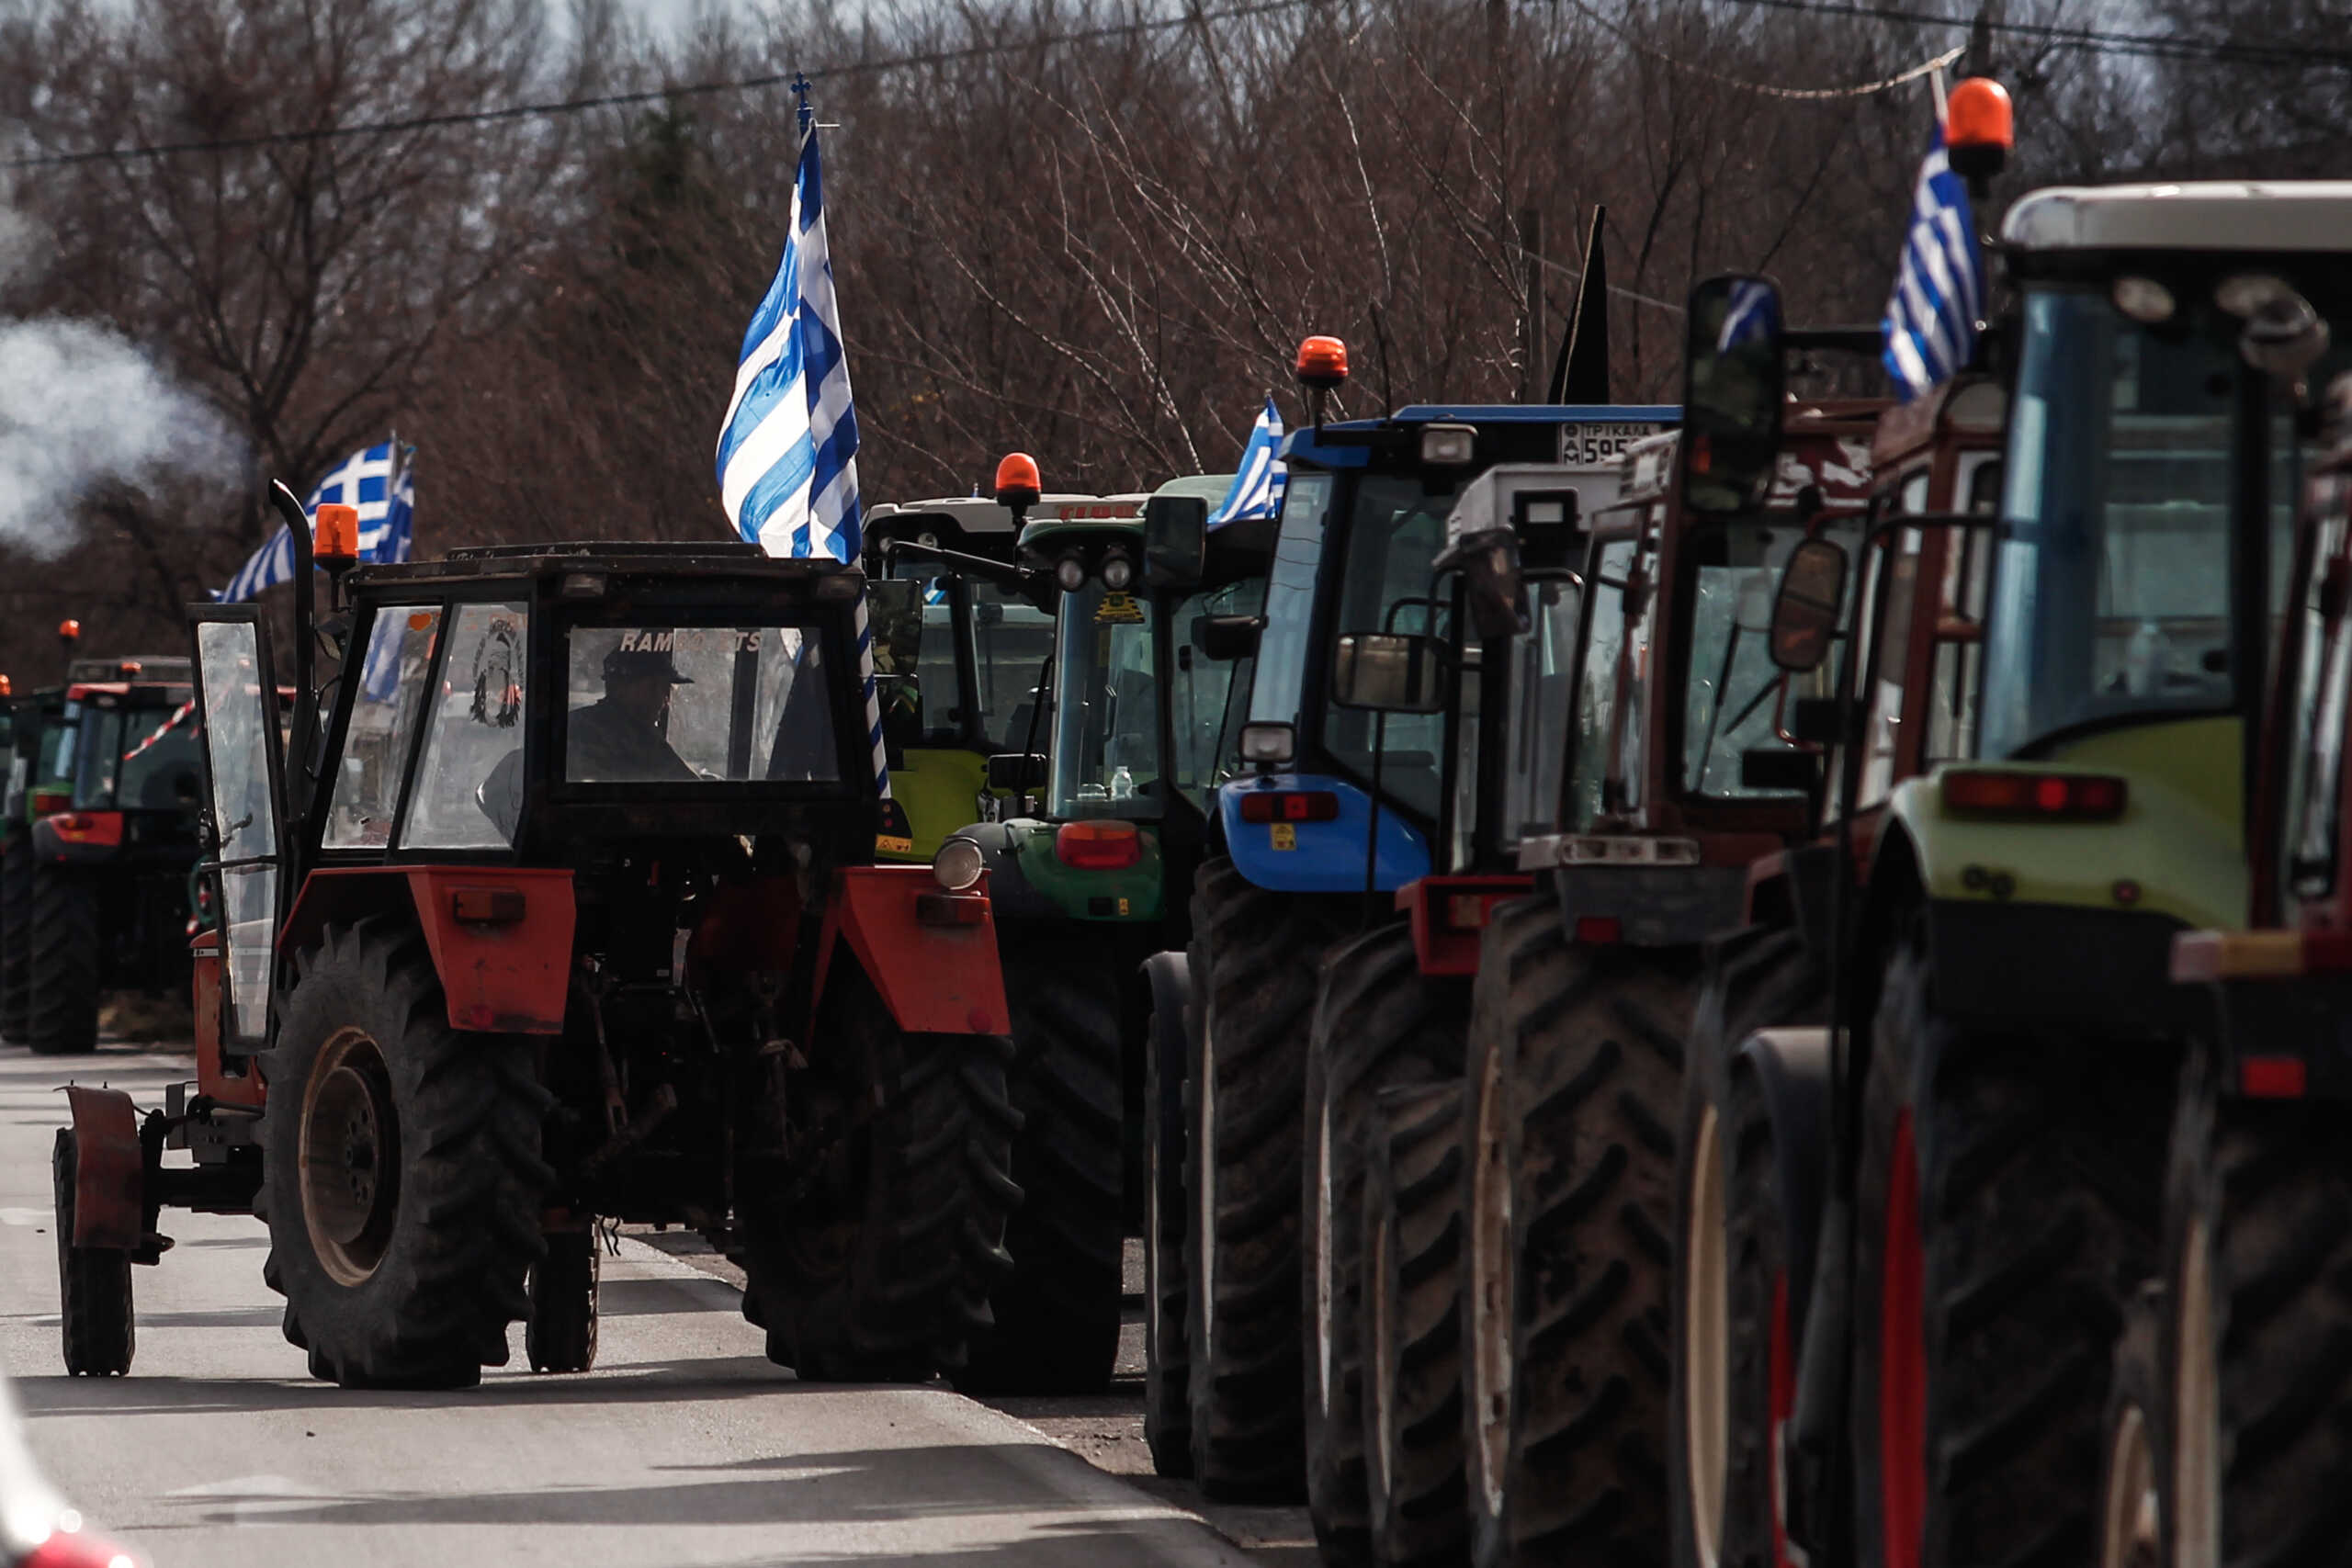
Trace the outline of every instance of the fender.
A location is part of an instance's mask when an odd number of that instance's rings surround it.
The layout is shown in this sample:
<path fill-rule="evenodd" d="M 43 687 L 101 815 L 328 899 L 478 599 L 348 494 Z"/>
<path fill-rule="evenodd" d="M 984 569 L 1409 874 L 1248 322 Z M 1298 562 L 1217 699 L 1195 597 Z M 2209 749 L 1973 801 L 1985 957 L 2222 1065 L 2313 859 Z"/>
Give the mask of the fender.
<path fill-rule="evenodd" d="M 568 998 L 576 912 L 571 870 L 499 866 L 393 866 L 321 869 L 308 876 L 278 937 L 277 951 L 283 957 L 318 942 L 324 926 L 408 908 L 424 935 L 443 988 L 450 1027 L 464 1031 L 560 1035 Z"/>
<path fill-rule="evenodd" d="M 1163 1045 L 1171 1039 L 1180 1045 L 1185 1043 L 1184 1023 L 1193 993 L 1188 953 L 1172 950 L 1153 954 L 1139 967 L 1153 1019 L 1160 1032 Z M 1176 1058 L 1180 1064 L 1187 1058 L 1181 1055 Z"/>
<path fill-rule="evenodd" d="M 1705 865 L 1595 865 L 1561 866 L 1550 873 L 1565 921 L 1573 933 L 1584 919 L 1614 921 L 1623 943 L 1644 947 L 1692 945 L 1738 927 L 1747 875 L 1745 867 Z"/>
<path fill-rule="evenodd" d="M 1059 918 L 1065 911 L 1031 884 L 1022 864 L 1023 844 L 1032 832 L 1051 829 L 1035 819 L 1023 818 L 999 822 L 980 822 L 957 829 L 951 837 L 970 840 L 982 851 L 992 918 L 1005 920 Z"/>
<path fill-rule="evenodd" d="M 67 1085 L 75 1155 L 74 1231 L 70 1242 L 75 1247 L 135 1251 L 141 1247 L 146 1228 L 145 1157 L 136 1112 L 129 1095 L 119 1090 Z"/>
<path fill-rule="evenodd" d="M 1733 1071 L 1751 1071 L 1764 1100 L 1771 1131 L 1776 1193 L 1787 1236 L 1792 1343 L 1801 1345 L 1813 1287 L 1824 1201 L 1828 1179 L 1827 1159 L 1832 1112 L 1829 1032 L 1826 1027 L 1781 1027 L 1758 1031 L 1742 1041 L 1735 1053 Z"/>
<path fill-rule="evenodd" d="M 1419 972 L 1425 976 L 1472 976 L 1477 973 L 1482 930 L 1490 923 L 1496 904 L 1527 896 L 1533 890 L 1534 877 L 1531 873 L 1418 877 L 1395 895 L 1395 908 L 1408 917 Z"/>
<path fill-rule="evenodd" d="M 192 986 L 198 1093 L 229 1104 L 259 1109 L 266 1102 L 266 1084 L 258 1072 L 252 1070 L 251 1058 L 240 1056 L 233 1076 L 228 1069 L 221 1044 L 220 935 L 217 926 L 199 932 L 192 939 Z"/>
<path fill-rule="evenodd" d="M 36 861 L 53 864 L 105 863 L 118 858 L 125 841 L 125 814 L 118 810 L 101 811 L 68 811 L 39 818 L 31 824 L 31 843 Z"/>
<path fill-rule="evenodd" d="M 1252 885 L 1271 891 L 1311 893 L 1363 893 L 1366 887 L 1366 842 L 1372 817 L 1371 797 L 1361 786 L 1335 776 L 1302 773 L 1269 773 L 1225 784 L 1216 794 L 1216 816 L 1230 859 Z M 1374 891 L 1392 892 L 1431 871 L 1431 853 L 1423 833 L 1385 807 L 1378 813 L 1378 841 L 1373 878 Z M 1323 821 L 1254 823 L 1242 820 L 1239 805 L 1244 795 L 1261 789 L 1326 792 L 1337 796 L 1338 817 Z"/>
<path fill-rule="evenodd" d="M 899 1028 L 908 1032 L 1007 1035 L 1011 1031 L 986 874 L 970 895 L 944 895 L 928 867 L 873 865 L 835 870 L 819 941 L 808 1015 L 813 1024 L 835 956 L 844 942 Z M 954 897 L 960 916 L 966 900 L 978 904 L 977 918 L 939 924 L 922 918 L 926 900 Z"/>

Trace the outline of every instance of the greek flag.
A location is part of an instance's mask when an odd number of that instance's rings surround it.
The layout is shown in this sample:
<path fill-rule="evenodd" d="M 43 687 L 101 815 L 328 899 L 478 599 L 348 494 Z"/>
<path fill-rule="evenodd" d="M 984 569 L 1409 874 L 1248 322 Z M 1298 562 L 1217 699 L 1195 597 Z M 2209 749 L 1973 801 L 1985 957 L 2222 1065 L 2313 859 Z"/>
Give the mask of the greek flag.
<path fill-rule="evenodd" d="M 1253 426 L 1228 493 L 1210 515 L 1205 525 L 1212 529 L 1235 522 L 1274 517 L 1279 512 L 1286 483 L 1286 468 L 1279 455 L 1284 430 L 1272 394 Z"/>
<path fill-rule="evenodd" d="M 857 561 L 863 536 L 854 457 L 858 439 L 824 221 L 819 140 L 804 82 L 798 82 L 800 151 L 783 254 L 775 276 L 743 334 L 733 391 L 718 443 L 717 471 L 725 513 L 741 536 L 774 556 Z M 854 615 L 877 795 L 891 797 L 867 606 L 861 593 Z"/>
<path fill-rule="evenodd" d="M 1748 341 L 1766 338 L 1778 330 L 1779 317 L 1777 294 L 1771 285 L 1761 280 L 1747 280 L 1734 287 L 1718 335 L 1716 348 L 1719 355 Z"/>
<path fill-rule="evenodd" d="M 402 628 L 391 619 L 379 619 L 372 630 L 363 671 L 363 691 L 368 701 L 389 702 L 398 684 Z M 375 561 L 394 562 L 408 560 L 413 544 L 413 448 L 410 448 L 393 488 L 386 523 L 379 537 Z"/>
<path fill-rule="evenodd" d="M 1963 182 L 1950 167 L 1942 129 L 1939 125 L 1917 180 L 1912 220 L 1883 321 L 1883 359 L 1901 400 L 1909 401 L 1962 370 L 1972 359 L 1984 294 L 1981 263 L 1974 239 L 1973 220 Z"/>
<path fill-rule="evenodd" d="M 413 506 L 413 489 L 403 502 L 395 480 L 399 449 L 393 441 L 356 452 L 328 474 L 304 502 L 305 512 L 312 515 L 322 503 L 350 504 L 357 511 L 359 554 L 363 564 L 407 559 L 409 515 Z M 219 603 L 239 603 L 252 599 L 263 590 L 292 580 L 295 547 L 282 524 L 267 543 L 255 552 L 215 597 Z"/>

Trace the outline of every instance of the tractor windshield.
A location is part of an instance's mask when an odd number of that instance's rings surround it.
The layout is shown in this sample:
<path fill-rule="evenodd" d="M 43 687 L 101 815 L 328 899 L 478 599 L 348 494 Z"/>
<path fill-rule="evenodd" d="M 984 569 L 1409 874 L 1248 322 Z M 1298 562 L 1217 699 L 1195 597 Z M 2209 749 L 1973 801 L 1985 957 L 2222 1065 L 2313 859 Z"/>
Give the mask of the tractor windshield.
<path fill-rule="evenodd" d="M 1050 779 L 1050 814 L 1059 819 L 1091 817 L 1157 818 L 1164 811 L 1150 606 L 1133 593 L 1109 591 L 1097 581 L 1060 599 Z"/>
<path fill-rule="evenodd" d="M 1453 505 L 1451 491 L 1432 494 L 1422 474 L 1363 474 L 1355 483 L 1332 635 L 1385 631 L 1447 636 L 1446 616 L 1432 597 L 1432 561 L 1445 545 L 1445 521 Z M 1438 817 L 1447 719 L 1445 714 L 1381 714 L 1333 705 L 1325 708 L 1322 739 L 1332 760 L 1340 769 L 1370 784 L 1378 746 L 1380 792 L 1432 821 Z"/>
<path fill-rule="evenodd" d="M 1205 813 L 1216 789 L 1238 772 L 1238 740 L 1242 709 L 1250 694 L 1253 659 L 1223 660 L 1207 658 L 1199 646 L 1204 623 L 1210 617 L 1256 615 L 1263 603 L 1267 583 L 1263 576 L 1253 576 L 1190 594 L 1175 604 L 1169 631 L 1176 668 L 1168 674 L 1171 750 L 1168 763 L 1171 787 Z"/>
<path fill-rule="evenodd" d="M 568 685 L 564 735 L 565 781 L 582 784 L 723 783 L 765 781 L 832 782 L 841 774 L 821 637 L 796 626 L 572 626 L 566 635 Z"/>
<path fill-rule="evenodd" d="M 2274 617 L 2283 596 L 2299 457 L 2281 406 L 2236 351 L 2240 322 L 2184 286 L 2178 316 L 2152 326 L 2119 313 L 2105 288 L 2040 287 L 2026 298 L 2019 368 L 2008 436 L 2002 527 L 1986 616 L 1980 752 L 2009 757 L 2063 730 L 2244 709 L 2259 682 L 2268 625 L 2240 625 L 2241 577 L 2262 571 L 2261 598 Z M 2260 486 L 2264 516 L 2238 516 L 2253 486 Z"/>
<path fill-rule="evenodd" d="M 1041 672 L 1054 640 L 1054 618 L 1008 590 L 975 576 L 942 575 L 931 565 L 907 556 L 895 569 L 899 575 L 869 582 L 868 591 L 886 731 L 895 746 L 962 748 L 987 754 L 1024 749 Z"/>
<path fill-rule="evenodd" d="M 1292 724 L 1298 723 L 1311 625 L 1334 475 L 1325 471 L 1299 467 L 1289 474 L 1264 604 L 1263 626 L 1256 656 L 1249 711 L 1251 722 Z"/>
<path fill-rule="evenodd" d="M 197 808 L 201 795 L 200 762 L 193 697 L 104 707 L 82 703 L 75 728 L 76 741 L 73 805 L 78 809 L 177 810 Z"/>
<path fill-rule="evenodd" d="M 1687 535 L 1689 555 L 1694 558 L 1683 737 L 1685 785 L 1693 794 L 1722 797 L 1786 793 L 1747 789 L 1742 783 L 1743 752 L 1791 748 L 1781 735 L 1781 697 L 1784 676 L 1770 659 L 1769 635 L 1775 593 L 1783 564 L 1807 531 L 1786 514 L 1693 529 Z M 1850 558 L 1859 553 L 1860 529 L 1857 521 L 1826 525 L 1821 534 L 1845 547 Z"/>
<path fill-rule="evenodd" d="M 1574 657 L 1582 596 L 1574 579 L 1559 576 L 1529 579 L 1530 631 L 1512 638 L 1510 646 L 1510 707 L 1501 832 L 1506 842 L 1551 830 L 1557 812 L 1573 704 Z"/>

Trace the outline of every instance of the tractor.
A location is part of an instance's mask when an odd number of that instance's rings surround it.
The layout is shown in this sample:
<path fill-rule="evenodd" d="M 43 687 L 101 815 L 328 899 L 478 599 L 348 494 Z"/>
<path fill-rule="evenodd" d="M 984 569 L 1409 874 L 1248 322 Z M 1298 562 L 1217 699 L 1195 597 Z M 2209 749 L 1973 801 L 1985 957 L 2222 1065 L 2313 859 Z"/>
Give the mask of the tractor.
<path fill-rule="evenodd" d="M 2133 1303 L 2117 1353 L 2097 1516 L 2101 1564 L 2313 1561 L 2333 1550 L 2352 1387 L 2341 1353 L 2345 1258 L 2352 1176 L 2342 1136 L 2352 1083 L 2342 1047 L 2352 941 L 2342 848 L 2352 777 L 2344 770 L 2352 616 L 2352 375 L 2336 375 L 2308 460 L 2312 470 L 2277 651 L 2249 839 L 2250 929 L 2183 931 L 2173 937 L 2171 976 L 2217 1026 L 2185 1066 L 2167 1152 L 2159 1273 Z M 2341 292 L 2304 297 L 2317 318 L 2352 326 L 2352 304 Z M 2341 278 L 2340 261 L 2279 267 L 2284 285 Z M 2322 411 L 2298 406 L 2297 433 L 2308 437 Z M 2283 328 L 2302 312 L 2285 299 L 2272 309 Z M 2312 380 L 2289 358 L 2280 367 L 2293 382 Z M 2302 403 L 2300 388 L 2287 388 L 2280 407 Z"/>
<path fill-rule="evenodd" d="M 1679 1561 L 1996 1562 L 2087 1558 L 2096 1549 L 2102 1427 L 2117 1335 L 2160 1262 L 2166 1156 L 2185 1066 L 2213 1062 L 2217 1024 L 2205 993 L 2167 983 L 2174 937 L 2185 929 L 2243 930 L 2250 908 L 2247 862 L 2271 630 L 2283 612 L 2298 450 L 2291 395 L 2344 312 L 2342 186 L 2282 185 L 2064 186 L 2026 195 L 2005 216 L 1999 250 L 2009 299 L 1994 323 L 2005 399 L 1996 515 L 1880 511 L 1850 612 L 1832 589 L 1845 567 L 1827 557 L 1792 563 L 1774 606 L 1770 649 L 1783 670 L 1815 670 L 1845 626 L 1835 694 L 1792 716 L 1792 730 L 1831 748 L 1827 844 L 1758 872 L 1744 929 L 1718 942 L 1687 1050 L 1692 1076 L 1724 1087 L 1679 1174 L 1677 1381 L 1692 1522 L 1677 1529 Z M 1989 83 L 1955 86 L 1947 123 L 1954 166 L 1996 167 L 2008 114 Z M 1886 747 L 1895 662 L 1928 698 L 1926 734 Z M 1770 455 L 1769 442 L 1717 443 L 1727 471 Z M 1943 570 L 1906 563 L 1913 536 L 1942 538 Z M 1930 618 L 1910 590 L 1941 580 Z M 1888 761 L 1924 740 L 1915 776 Z"/>
<path fill-rule="evenodd" d="M 216 930 L 197 938 L 198 1076 L 141 1118 L 121 1092 L 75 1086 L 55 1157 L 66 1366 L 76 1374 L 127 1371 L 134 1344 L 130 1268 L 160 1260 L 164 1207 L 255 1214 L 269 1232 L 264 1275 L 313 1375 L 347 1386 L 467 1386 L 506 1359 L 514 1321 L 535 1371 L 583 1371 L 595 1357 L 599 1230 L 622 1222 L 691 1226 L 747 1270 L 744 1307 L 775 1359 L 809 1379 L 920 1380 L 961 1364 L 1001 1271 L 1015 1113 L 1007 1099 L 1008 1022 L 983 866 L 967 847 L 927 867 L 872 864 L 884 788 L 858 630 L 865 576 L 852 566 L 767 558 L 749 545 L 593 543 L 481 548 L 356 571 L 355 514 L 322 506 L 316 544 L 284 487 L 272 494 L 298 546 L 291 733 L 281 746 L 276 664 L 265 620 L 249 605 L 192 612 Z M 381 731 L 389 767 L 345 768 L 355 737 Z M 329 604 L 316 604 L 313 558 L 327 570 Z"/>
<path fill-rule="evenodd" d="M 1332 700 L 1342 633 L 1442 635 L 1445 608 L 1430 596 L 1430 566 L 1461 488 L 1498 463 L 1600 461 L 1673 420 L 1673 408 L 1600 405 L 1412 406 L 1378 419 L 1326 423 L 1322 401 L 1346 381 L 1346 348 L 1334 338 L 1312 337 L 1302 345 L 1297 369 L 1316 418 L 1284 438 L 1288 477 L 1262 615 L 1239 626 L 1212 627 L 1209 652 L 1256 655 L 1238 750 L 1249 775 L 1219 789 L 1210 852 L 1194 881 L 1187 978 L 1185 1328 L 1182 1342 L 1170 1331 L 1173 1292 L 1147 1293 L 1147 1357 L 1184 1346 L 1189 1378 L 1147 1377 L 1147 1419 L 1169 1450 L 1185 1424 L 1191 1472 L 1209 1495 L 1225 1498 L 1295 1496 L 1303 1483 L 1309 1427 L 1324 1423 L 1329 1391 L 1310 1372 L 1315 1311 L 1295 1323 L 1284 1306 L 1317 1279 L 1300 1270 L 1306 1102 L 1319 1071 L 1309 1044 L 1323 954 L 1366 926 L 1393 920 L 1396 890 L 1434 868 L 1453 721 L 1447 713 L 1382 714 Z M 1171 1278 L 1174 1236 L 1149 1235 L 1157 1278 Z M 1187 1395 L 1182 1412 L 1166 1400 L 1180 1386 Z"/>
<path fill-rule="evenodd" d="M 1202 853 L 1216 789 L 1233 771 L 1232 696 L 1247 671 L 1201 646 L 1213 620 L 1253 615 L 1263 590 L 1272 520 L 1205 526 L 1211 505 L 1230 488 L 1228 475 L 1181 478 L 1159 488 L 1135 516 L 1091 514 L 1125 506 L 1048 508 L 1022 530 L 1019 571 L 1056 592 L 1056 648 L 1039 726 L 1014 751 L 990 760 L 989 783 L 1011 803 L 1006 819 L 971 825 L 956 835 L 985 853 L 1017 1049 L 1012 1093 L 1025 1119 L 1013 1160 L 1025 1200 L 1009 1232 L 1016 1266 L 995 1297 L 996 1334 L 956 1381 L 971 1391 L 1088 1393 L 1106 1387 L 1117 1355 L 1122 1235 L 1159 1213 L 1143 1188 L 1148 1035 L 1154 1024 L 1182 1030 L 1182 998 L 1163 995 L 1176 978 L 1157 956 L 1183 949 L 1189 904 L 1167 890 L 1188 887 Z"/>
<path fill-rule="evenodd" d="M 928 864 L 950 832 L 999 813 L 999 795 L 986 784 L 987 759 L 1028 749 L 1041 678 L 1054 639 L 1049 585 L 1008 570 L 950 571 L 935 562 L 953 558 L 1007 570 L 1014 562 L 1022 518 L 999 502 L 978 496 L 875 506 L 866 516 L 864 538 L 891 787 L 876 858 Z M 1037 499 L 1040 517 L 1132 517 L 1141 499 L 1057 494 Z"/>

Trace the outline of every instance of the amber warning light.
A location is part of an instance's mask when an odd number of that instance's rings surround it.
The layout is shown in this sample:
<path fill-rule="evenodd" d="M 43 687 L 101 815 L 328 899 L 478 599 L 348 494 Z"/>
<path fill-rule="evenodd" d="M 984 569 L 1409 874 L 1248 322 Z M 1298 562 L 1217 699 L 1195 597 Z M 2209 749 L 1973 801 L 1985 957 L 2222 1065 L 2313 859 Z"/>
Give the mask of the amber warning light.
<path fill-rule="evenodd" d="M 1300 384 L 1311 390 L 1329 392 L 1343 384 L 1349 377 L 1348 354 L 1344 342 L 1335 337 L 1317 335 L 1307 337 L 1300 344 L 1295 361 L 1295 376 Z"/>
<path fill-rule="evenodd" d="M 357 511 L 356 507 L 341 503 L 322 503 L 316 510 L 313 521 L 313 558 L 322 567 L 355 563 L 358 555 Z"/>
<path fill-rule="evenodd" d="M 57 629 L 59 638 L 69 643 L 77 640 L 81 634 L 81 626 L 78 619 L 68 618 L 61 622 Z"/>
<path fill-rule="evenodd" d="M 996 472 L 994 491 L 997 502 L 1019 515 L 1036 504 L 1041 495 L 1041 477 L 1035 459 L 1026 453 L 1013 452 L 1001 458 Z"/>
<path fill-rule="evenodd" d="M 2009 96 L 1999 84 L 1988 78 L 1972 77 L 1956 84 L 1947 97 L 1945 111 L 1945 138 L 1951 167 L 1967 179 L 1981 180 L 2001 172 L 2014 141 L 2013 112 Z"/>

